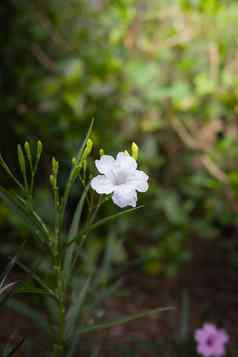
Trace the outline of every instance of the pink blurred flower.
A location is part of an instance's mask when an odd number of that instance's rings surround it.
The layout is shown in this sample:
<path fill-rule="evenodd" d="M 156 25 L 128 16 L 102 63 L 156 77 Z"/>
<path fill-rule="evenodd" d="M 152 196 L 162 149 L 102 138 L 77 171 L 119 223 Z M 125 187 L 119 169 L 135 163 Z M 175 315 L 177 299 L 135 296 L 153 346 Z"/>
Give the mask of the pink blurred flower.
<path fill-rule="evenodd" d="M 197 351 L 201 356 L 206 357 L 220 357 L 225 356 L 225 346 L 228 341 L 229 341 L 229 337 L 225 330 L 221 329 L 219 329 L 213 324 L 209 323 L 205 323 L 201 329 L 197 329 L 194 336 L 197 343 Z"/>

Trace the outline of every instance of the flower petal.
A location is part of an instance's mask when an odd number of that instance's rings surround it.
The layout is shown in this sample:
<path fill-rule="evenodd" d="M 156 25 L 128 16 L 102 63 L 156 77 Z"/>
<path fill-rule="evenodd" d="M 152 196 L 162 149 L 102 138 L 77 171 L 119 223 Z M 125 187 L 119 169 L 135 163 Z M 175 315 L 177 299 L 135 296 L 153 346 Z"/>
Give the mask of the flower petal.
<path fill-rule="evenodd" d="M 129 176 L 128 182 L 131 186 L 132 184 L 134 188 L 135 189 L 140 192 L 145 192 L 148 190 L 149 184 L 148 186 L 148 181 L 149 177 L 143 171 L 137 170 L 134 173 Z"/>
<path fill-rule="evenodd" d="M 121 208 L 128 206 L 136 207 L 137 199 L 137 195 L 136 191 L 131 188 L 130 186 L 126 185 L 121 185 L 116 188 L 114 186 L 114 192 L 112 198 L 113 202 L 118 206 Z"/>
<path fill-rule="evenodd" d="M 99 175 L 97 176 L 91 180 L 91 186 L 97 193 L 102 194 L 109 194 L 113 192 L 113 185 L 109 179 L 104 175 Z"/>
<path fill-rule="evenodd" d="M 109 175 L 113 168 L 115 163 L 115 159 L 112 156 L 108 155 L 103 155 L 100 159 L 95 161 L 95 164 L 99 172 L 107 176 Z"/>
<path fill-rule="evenodd" d="M 126 170 L 132 171 L 136 170 L 137 167 L 137 163 L 135 159 L 133 158 L 128 154 L 123 152 L 119 152 L 117 155 L 116 160 L 116 164 L 118 164 L 119 165 L 121 169 Z"/>

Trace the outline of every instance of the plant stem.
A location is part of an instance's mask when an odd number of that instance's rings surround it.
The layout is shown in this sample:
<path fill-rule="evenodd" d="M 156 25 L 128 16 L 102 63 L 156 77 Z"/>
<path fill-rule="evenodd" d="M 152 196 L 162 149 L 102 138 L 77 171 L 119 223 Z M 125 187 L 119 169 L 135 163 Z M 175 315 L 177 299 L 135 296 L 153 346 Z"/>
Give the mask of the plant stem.
<path fill-rule="evenodd" d="M 56 274 L 56 278 L 57 282 L 56 287 L 56 292 L 58 300 L 58 324 L 57 328 L 58 330 L 56 336 L 56 343 L 55 341 L 53 356 L 56 357 L 60 357 L 64 355 L 65 346 L 65 342 L 64 338 L 65 334 L 65 293 L 63 276 L 62 265 L 61 259 L 59 254 L 57 254 L 55 261 L 54 269 Z"/>

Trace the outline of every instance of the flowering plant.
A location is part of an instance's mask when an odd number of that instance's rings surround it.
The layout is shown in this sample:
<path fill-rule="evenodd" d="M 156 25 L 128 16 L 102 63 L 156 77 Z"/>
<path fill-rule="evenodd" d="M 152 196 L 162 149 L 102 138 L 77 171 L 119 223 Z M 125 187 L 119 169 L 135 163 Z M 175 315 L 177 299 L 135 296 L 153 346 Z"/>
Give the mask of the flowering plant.
<path fill-rule="evenodd" d="M 77 349 L 79 336 L 88 332 L 110 327 L 127 322 L 134 319 L 160 312 L 161 308 L 143 312 L 133 316 L 127 316 L 116 321 L 98 322 L 89 323 L 82 312 L 90 293 L 90 287 L 95 285 L 98 279 L 91 276 L 86 279 L 77 280 L 79 272 L 78 268 L 83 261 L 78 259 L 83 256 L 83 249 L 86 239 L 91 231 L 122 215 L 135 211 L 137 198 L 136 191 L 146 191 L 148 187 L 148 176 L 137 168 L 136 160 L 138 155 L 138 149 L 136 145 L 132 144 L 132 157 L 127 153 L 118 153 L 116 160 L 107 155 L 101 155 L 100 160 L 96 160 L 96 166 L 101 175 L 92 178 L 88 165 L 94 142 L 90 139 L 93 123 L 92 122 L 84 141 L 76 157 L 72 159 L 72 167 L 63 192 L 58 188 L 60 166 L 58 161 L 53 157 L 50 178 L 50 183 L 54 206 L 54 224 L 47 224 L 39 214 L 33 202 L 35 178 L 42 153 L 42 143 L 38 141 L 35 156 L 30 145 L 27 141 L 23 148 L 18 145 L 18 159 L 22 177 L 22 182 L 14 175 L 2 157 L 0 157 L 1 166 L 14 181 L 19 190 L 15 193 L 0 187 L 0 196 L 21 218 L 31 232 L 36 246 L 42 253 L 42 260 L 46 261 L 47 270 L 42 273 L 39 266 L 37 270 L 32 269 L 29 262 L 25 264 L 22 260 L 18 259 L 16 264 L 31 275 L 33 281 L 18 289 L 18 293 L 24 293 L 40 295 L 45 301 L 44 305 L 48 310 L 46 315 L 50 316 L 47 320 L 39 314 L 34 313 L 34 320 L 41 320 L 41 324 L 46 330 L 52 342 L 51 351 L 54 357 L 64 356 L 71 357 Z M 101 196 L 96 196 L 94 191 L 90 190 L 90 186 L 100 194 L 108 194 L 113 193 L 112 199 L 115 204 L 122 208 L 128 206 L 134 207 L 96 221 L 97 213 L 101 206 L 106 200 L 101 199 Z M 71 192 L 76 180 L 80 180 L 83 188 L 79 201 L 75 209 L 69 228 L 65 223 L 66 213 Z"/>
<path fill-rule="evenodd" d="M 196 330 L 195 333 L 195 339 L 197 343 L 197 351 L 201 356 L 206 357 L 221 357 L 225 356 L 225 346 L 228 342 L 229 341 L 229 337 L 225 330 L 219 329 L 213 324 L 209 323 L 205 323 L 202 328 Z"/>

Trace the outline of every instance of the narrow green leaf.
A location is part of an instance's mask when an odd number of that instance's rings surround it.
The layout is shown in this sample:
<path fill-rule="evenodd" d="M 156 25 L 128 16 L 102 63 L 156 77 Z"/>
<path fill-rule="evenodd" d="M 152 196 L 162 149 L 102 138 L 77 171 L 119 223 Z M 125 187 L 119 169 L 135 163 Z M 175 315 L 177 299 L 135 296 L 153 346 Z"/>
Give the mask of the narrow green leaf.
<path fill-rule="evenodd" d="M 55 296 L 48 292 L 48 291 L 38 288 L 28 286 L 18 288 L 16 291 L 17 294 L 30 294 L 41 295 L 53 297 L 55 300 Z"/>
<path fill-rule="evenodd" d="M 137 210 L 143 207 L 142 205 L 137 207 L 129 209 L 123 211 L 110 216 L 104 218 L 93 224 L 92 224 L 88 227 L 87 227 L 80 232 L 80 236 L 87 234 L 93 230 L 111 221 L 120 217 L 121 216 L 132 213 Z M 74 239 L 72 240 L 70 240 L 67 245 L 70 245 L 72 242 L 73 244 Z"/>
<path fill-rule="evenodd" d="M 30 269 L 24 264 L 18 260 L 16 263 L 20 268 L 29 274 L 32 278 L 36 282 L 44 289 L 44 291 L 48 293 L 47 295 L 52 297 L 57 300 L 56 295 L 55 297 L 54 291 L 51 290 L 42 280 L 37 273 L 36 273 L 31 269 Z"/>
<path fill-rule="evenodd" d="M 12 179 L 21 190 L 24 190 L 24 187 L 14 175 L 4 160 L 1 154 L 0 155 L 0 164 L 2 167 L 6 172 Z"/>
<path fill-rule="evenodd" d="M 121 318 L 115 321 L 111 321 L 99 324 L 97 324 L 90 326 L 83 327 L 79 329 L 79 334 L 83 334 L 93 332 L 98 330 L 107 329 L 114 327 L 119 325 L 126 324 L 132 321 L 147 317 L 154 316 L 161 313 L 162 312 L 168 311 L 173 309 L 173 307 L 168 307 L 164 308 L 158 308 L 149 310 L 133 315 Z"/>
<path fill-rule="evenodd" d="M 8 300 L 7 305 L 8 307 L 17 312 L 28 318 L 37 326 L 41 328 L 47 332 L 48 333 L 52 332 L 51 331 L 51 329 L 45 317 L 44 317 L 39 313 L 28 305 L 25 304 L 15 299 L 11 298 L 12 299 Z"/>
<path fill-rule="evenodd" d="M 77 155 L 77 161 L 80 162 L 81 158 L 82 158 L 83 152 L 87 144 L 89 138 L 90 138 L 94 123 L 95 120 L 94 117 L 91 121 L 89 128 L 84 140 L 80 149 Z"/>
<path fill-rule="evenodd" d="M 17 148 L 18 158 L 19 164 L 24 181 L 25 186 L 26 190 L 28 188 L 28 184 L 26 170 L 26 166 L 24 154 L 21 146 L 22 145 L 18 145 Z"/>
<path fill-rule="evenodd" d="M 69 339 L 73 335 L 76 330 L 77 332 L 77 327 L 79 323 L 79 320 L 82 306 L 87 296 L 92 278 L 91 275 L 85 282 L 81 290 L 80 291 L 78 298 L 77 296 L 77 301 L 74 301 L 68 313 L 66 324 L 66 330 L 65 328 L 66 334 L 66 339 Z"/>
<path fill-rule="evenodd" d="M 92 278 L 90 276 L 86 281 L 79 295 L 79 300 L 72 305 L 67 317 L 66 331 L 67 333 L 66 337 L 70 342 L 70 346 L 67 355 L 67 357 L 72 357 L 77 347 L 79 340 L 79 333 L 77 329 L 79 322 L 81 310 L 83 304 L 87 295 L 88 291 L 90 287 Z"/>
<path fill-rule="evenodd" d="M 86 232 L 82 232 L 84 233 L 87 233 L 111 221 L 112 220 L 119 218 L 121 216 L 132 213 L 139 209 L 143 207 L 142 205 L 137 207 L 129 209 L 123 211 L 102 219 L 86 228 Z"/>
<path fill-rule="evenodd" d="M 17 256 L 13 257 L 7 265 L 3 273 L 1 274 L 0 279 L 0 289 L 2 288 L 9 274 L 14 266 L 16 262 L 16 257 Z"/>
<path fill-rule="evenodd" d="M 84 205 L 90 185 L 87 185 L 84 190 L 81 196 L 75 211 L 70 229 L 68 237 L 68 240 L 74 240 L 78 232 L 79 228 L 80 221 Z M 71 274 L 72 268 L 72 262 L 74 253 L 76 246 L 77 245 L 73 243 L 71 246 L 69 246 L 67 250 L 65 255 L 64 266 L 64 271 L 65 279 L 66 285 Z M 78 250 L 78 245 L 77 248 Z"/>
<path fill-rule="evenodd" d="M 72 239 L 77 235 L 79 228 L 80 221 L 86 197 L 90 187 L 90 185 L 87 185 L 84 190 L 81 196 L 75 211 L 70 229 L 69 236 L 70 241 Z"/>
<path fill-rule="evenodd" d="M 46 239 L 48 239 L 48 237 L 47 233 L 42 225 L 36 217 L 36 216 L 29 211 L 25 206 L 23 202 L 25 202 L 24 201 L 15 196 L 0 186 L 0 198 L 2 198 L 7 205 L 21 218 L 23 223 L 28 227 L 33 234 L 40 238 L 42 242 Z"/>
<path fill-rule="evenodd" d="M 0 295 L 1 295 L 7 291 L 7 290 L 12 289 L 18 284 L 16 282 L 12 282 L 8 284 L 2 287 L 1 287 L 0 291 Z"/>
<path fill-rule="evenodd" d="M 60 217 L 61 225 L 64 221 L 65 211 L 71 191 L 72 188 L 80 172 L 82 166 L 81 164 L 81 160 L 83 155 L 84 149 L 87 144 L 89 137 L 91 134 L 92 129 L 94 121 L 94 119 L 93 119 L 88 130 L 87 134 L 79 151 L 77 155 L 77 165 L 73 164 L 73 167 L 70 173 L 68 181 L 65 188 L 61 204 L 61 213 Z"/>
<path fill-rule="evenodd" d="M 14 355 L 17 350 L 21 347 L 25 340 L 25 338 L 22 338 L 10 351 L 9 353 L 8 351 L 6 355 L 5 353 L 3 357 L 10 357 Z"/>
<path fill-rule="evenodd" d="M 43 147 L 42 143 L 39 139 L 37 143 L 37 147 L 36 158 L 34 168 L 34 173 L 36 173 L 39 163 L 42 153 L 43 149 Z"/>

